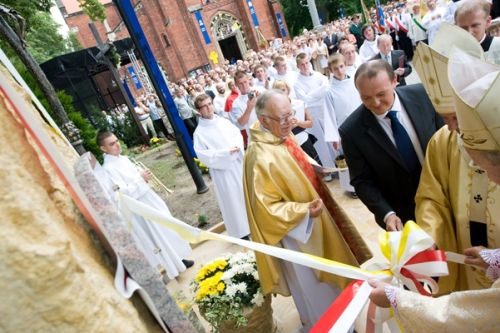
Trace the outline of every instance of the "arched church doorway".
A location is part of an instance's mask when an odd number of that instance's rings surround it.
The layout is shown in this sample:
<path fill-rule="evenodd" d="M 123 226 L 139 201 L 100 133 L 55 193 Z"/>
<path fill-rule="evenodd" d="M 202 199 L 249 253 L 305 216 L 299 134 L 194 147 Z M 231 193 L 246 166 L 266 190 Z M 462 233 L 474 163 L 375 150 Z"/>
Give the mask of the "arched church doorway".
<path fill-rule="evenodd" d="M 222 56 L 231 63 L 235 63 L 237 59 L 242 59 L 246 53 L 248 48 L 247 47 L 245 35 L 242 31 L 240 22 L 231 14 L 224 12 L 218 12 L 212 19 L 210 26 L 213 35 L 217 41 L 219 53 Z"/>

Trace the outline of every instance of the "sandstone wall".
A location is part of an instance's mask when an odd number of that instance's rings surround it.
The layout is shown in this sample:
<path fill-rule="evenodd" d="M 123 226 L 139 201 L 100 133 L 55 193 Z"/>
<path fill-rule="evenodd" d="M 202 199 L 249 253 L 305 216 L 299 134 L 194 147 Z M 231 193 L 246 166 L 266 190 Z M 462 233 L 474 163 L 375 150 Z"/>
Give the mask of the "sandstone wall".
<path fill-rule="evenodd" d="M 104 251 L 92 237 L 88 227 L 76 208 L 60 180 L 56 176 L 50 166 L 30 141 L 22 126 L 8 110 L 4 96 L 0 94 L 0 252 L 0 332 L 160 332 L 159 327 L 139 300 L 127 300 L 117 293 L 113 284 L 113 270 Z M 77 157 L 54 132 L 47 127 L 47 131 L 60 148 L 70 169 Z"/>

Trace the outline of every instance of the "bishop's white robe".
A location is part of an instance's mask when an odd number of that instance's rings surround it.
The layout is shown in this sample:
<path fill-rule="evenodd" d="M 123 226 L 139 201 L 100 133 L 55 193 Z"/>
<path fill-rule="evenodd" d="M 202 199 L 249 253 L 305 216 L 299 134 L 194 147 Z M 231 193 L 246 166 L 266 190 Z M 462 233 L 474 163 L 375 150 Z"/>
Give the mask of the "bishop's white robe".
<path fill-rule="evenodd" d="M 238 128 L 227 120 L 216 115 L 211 119 L 200 118 L 197 128 L 194 133 L 194 149 L 200 161 L 209 167 L 209 171 L 214 183 L 214 186 L 217 199 L 228 234 L 234 237 L 240 238 L 250 234 L 246 210 L 243 188 L 243 158 L 244 150 L 242 137 Z M 232 154 L 228 151 L 234 147 L 239 147 L 240 151 Z"/>
<path fill-rule="evenodd" d="M 323 166 L 326 167 L 335 167 L 334 160 L 335 155 L 331 146 L 327 145 L 325 141 L 324 118 L 325 109 L 332 106 L 326 105 L 325 96 L 329 89 L 328 79 L 323 75 L 312 70 L 311 75 L 306 76 L 299 73 L 294 86 L 294 90 L 297 98 L 305 102 L 307 108 L 311 114 L 313 119 L 313 127 L 307 130 L 307 131 L 316 137 L 317 141 L 314 145 Z"/>
<path fill-rule="evenodd" d="M 191 251 L 189 244 L 173 231 L 136 215 L 131 215 L 131 232 L 136 242 L 141 249 L 151 265 L 160 271 L 164 268 L 169 279 L 173 279 L 187 268 L 182 262 L 182 258 L 186 258 L 190 255 Z M 116 156 L 104 154 L 104 162 L 103 167 L 106 171 L 110 179 L 112 184 L 119 186 L 119 191 L 166 214 L 171 214 L 165 203 L 150 187 L 144 180 L 136 166 L 125 156 Z"/>

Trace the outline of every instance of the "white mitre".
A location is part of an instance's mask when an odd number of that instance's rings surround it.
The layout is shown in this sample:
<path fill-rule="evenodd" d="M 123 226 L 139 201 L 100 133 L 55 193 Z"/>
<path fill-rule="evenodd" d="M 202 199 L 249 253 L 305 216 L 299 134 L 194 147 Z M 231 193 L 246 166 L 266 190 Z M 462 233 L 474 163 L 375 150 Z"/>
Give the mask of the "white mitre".
<path fill-rule="evenodd" d="M 454 48 L 451 53 L 448 64 L 448 75 L 450 84 L 453 92 L 461 135 L 465 147 L 476 150 L 491 151 L 500 151 L 500 105 L 499 101 L 500 93 L 500 66 L 488 63 L 468 54 L 460 49 Z"/>
<path fill-rule="evenodd" d="M 455 113 L 455 106 L 453 94 L 448 78 L 448 56 L 454 45 L 471 55 L 479 59 L 484 59 L 484 53 L 479 43 L 466 31 L 456 26 L 446 23 L 442 23 L 437 33 L 431 46 L 421 43 L 418 44 L 413 61 L 413 65 L 416 70 L 429 97 L 436 111 L 441 114 Z"/>

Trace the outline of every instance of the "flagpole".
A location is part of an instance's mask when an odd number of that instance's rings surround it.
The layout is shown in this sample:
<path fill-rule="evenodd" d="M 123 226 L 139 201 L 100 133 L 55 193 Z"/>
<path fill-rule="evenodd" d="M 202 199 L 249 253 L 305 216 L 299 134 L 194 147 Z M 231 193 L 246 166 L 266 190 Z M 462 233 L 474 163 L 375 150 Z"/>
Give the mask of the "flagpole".
<path fill-rule="evenodd" d="M 322 26 L 320 21 L 317 9 L 315 2 L 315 0 L 307 0 L 307 2 L 309 10 L 313 25 L 314 28 L 318 28 Z"/>

